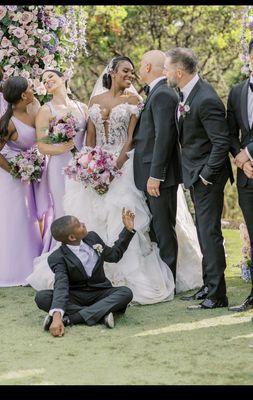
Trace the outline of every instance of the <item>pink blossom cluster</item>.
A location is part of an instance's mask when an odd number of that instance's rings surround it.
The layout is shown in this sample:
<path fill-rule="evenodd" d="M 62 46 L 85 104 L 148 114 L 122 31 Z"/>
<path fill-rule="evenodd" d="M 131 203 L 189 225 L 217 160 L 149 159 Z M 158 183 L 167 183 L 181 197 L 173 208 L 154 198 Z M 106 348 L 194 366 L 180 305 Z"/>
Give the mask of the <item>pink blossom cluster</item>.
<path fill-rule="evenodd" d="M 76 153 L 71 162 L 64 170 L 65 175 L 74 180 L 82 183 L 85 188 L 89 186 L 97 191 L 97 193 L 101 195 L 107 192 L 112 178 L 121 176 L 122 172 L 117 168 L 116 163 L 116 157 L 112 154 L 102 149 L 98 145 L 94 148 L 84 146 L 81 152 Z"/>
<path fill-rule="evenodd" d="M 20 179 L 25 182 L 30 183 L 33 181 L 38 183 L 41 179 L 42 172 L 45 166 L 45 156 L 38 152 L 37 146 L 32 148 L 21 152 L 9 161 L 10 170 L 10 174 L 14 177 Z"/>
<path fill-rule="evenodd" d="M 78 48 L 76 34 L 76 14 L 74 14 L 71 20 L 63 15 L 59 16 L 55 14 L 55 6 L 28 6 L 0 5 L 0 64 L 3 69 L 3 81 L 12 76 L 20 75 L 28 79 L 29 83 L 33 85 L 35 92 L 39 95 L 45 95 L 46 91 L 44 86 L 40 80 L 40 76 L 45 69 L 50 68 L 58 68 L 61 66 L 67 66 L 76 54 Z M 72 39 L 67 42 L 63 41 L 65 34 Z M 86 36 L 83 30 L 82 36 Z M 73 55 L 73 45 L 75 51 Z"/>
<path fill-rule="evenodd" d="M 79 129 L 79 127 L 77 119 L 70 113 L 69 113 L 59 119 L 55 117 L 50 120 L 48 134 L 50 142 L 51 143 L 60 143 L 65 142 L 75 137 L 76 134 Z"/>

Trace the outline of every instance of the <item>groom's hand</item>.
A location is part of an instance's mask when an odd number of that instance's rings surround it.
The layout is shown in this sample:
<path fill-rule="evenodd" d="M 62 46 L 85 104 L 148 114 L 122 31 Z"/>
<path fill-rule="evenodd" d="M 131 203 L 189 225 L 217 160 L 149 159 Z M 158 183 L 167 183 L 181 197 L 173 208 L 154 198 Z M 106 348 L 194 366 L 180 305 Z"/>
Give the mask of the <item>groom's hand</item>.
<path fill-rule="evenodd" d="M 60 312 L 54 312 L 53 316 L 53 320 L 49 328 L 50 333 L 54 336 L 56 337 L 59 336 L 63 336 L 64 334 L 64 325 L 62 321 L 61 314 Z"/>
<path fill-rule="evenodd" d="M 128 210 L 124 210 L 126 209 L 124 207 L 122 210 L 122 220 L 125 227 L 128 231 L 133 231 L 134 229 L 134 221 L 135 215 L 132 211 Z"/>
<path fill-rule="evenodd" d="M 160 195 L 160 180 L 154 179 L 151 177 L 150 177 L 147 182 L 147 192 L 148 192 L 150 196 L 159 197 Z"/>

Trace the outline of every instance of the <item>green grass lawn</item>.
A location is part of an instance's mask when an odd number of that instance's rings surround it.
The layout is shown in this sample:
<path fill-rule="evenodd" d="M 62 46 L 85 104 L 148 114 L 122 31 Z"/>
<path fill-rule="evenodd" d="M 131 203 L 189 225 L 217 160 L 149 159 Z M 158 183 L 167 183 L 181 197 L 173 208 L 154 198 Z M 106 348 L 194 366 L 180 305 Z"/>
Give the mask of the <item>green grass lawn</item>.
<path fill-rule="evenodd" d="M 90 327 L 84 325 L 66 328 L 64 337 L 55 338 L 41 329 L 45 313 L 37 309 L 34 300 L 34 290 L 30 288 L 0 288 L 0 323 L 1 339 L 0 384 L 5 385 L 33 384 L 46 385 L 54 384 L 81 385 L 190 385 L 246 385 L 253 384 L 252 365 L 253 350 L 248 345 L 253 342 L 253 324 L 251 320 L 253 310 L 242 313 L 232 313 L 225 309 L 191 311 L 186 309 L 187 304 L 179 299 L 180 295 L 170 302 L 145 306 L 130 306 L 125 315 L 118 320 L 115 329 L 110 330 L 101 325 Z M 240 251 L 241 245 L 239 231 L 225 230 L 226 248 L 228 264 L 226 275 L 228 294 L 230 305 L 238 304 L 248 295 L 251 285 L 241 280 L 239 268 L 232 267 L 241 259 Z"/>

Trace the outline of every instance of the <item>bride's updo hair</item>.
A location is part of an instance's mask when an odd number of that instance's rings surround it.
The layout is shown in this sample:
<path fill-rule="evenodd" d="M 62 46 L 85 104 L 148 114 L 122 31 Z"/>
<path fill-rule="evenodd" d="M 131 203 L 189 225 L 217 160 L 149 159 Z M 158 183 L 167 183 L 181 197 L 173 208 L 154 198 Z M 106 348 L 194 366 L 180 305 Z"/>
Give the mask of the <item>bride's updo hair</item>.
<path fill-rule="evenodd" d="M 120 63 L 126 61 L 128 62 L 135 68 L 133 63 L 130 58 L 129 58 L 125 56 L 118 56 L 114 58 L 113 58 L 110 63 L 108 67 L 108 72 L 107 72 L 103 75 L 102 80 L 103 87 L 107 88 L 105 89 L 110 89 L 112 84 L 112 80 L 110 72 L 114 71 L 116 72 L 118 67 Z"/>

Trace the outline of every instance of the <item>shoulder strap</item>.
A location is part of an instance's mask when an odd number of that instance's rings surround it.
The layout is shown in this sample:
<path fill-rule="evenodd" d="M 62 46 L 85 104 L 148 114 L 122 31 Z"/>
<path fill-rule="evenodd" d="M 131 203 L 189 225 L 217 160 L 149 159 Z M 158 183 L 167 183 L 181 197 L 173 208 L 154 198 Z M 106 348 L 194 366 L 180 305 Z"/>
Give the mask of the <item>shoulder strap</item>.
<path fill-rule="evenodd" d="M 80 102 L 76 100 L 72 100 L 77 104 L 77 106 L 82 116 L 85 117 L 85 114 L 82 108 L 81 107 Z"/>
<path fill-rule="evenodd" d="M 49 108 L 51 112 L 51 113 L 54 117 L 56 114 L 54 107 L 51 101 L 50 101 L 46 103 L 45 103 Z"/>

